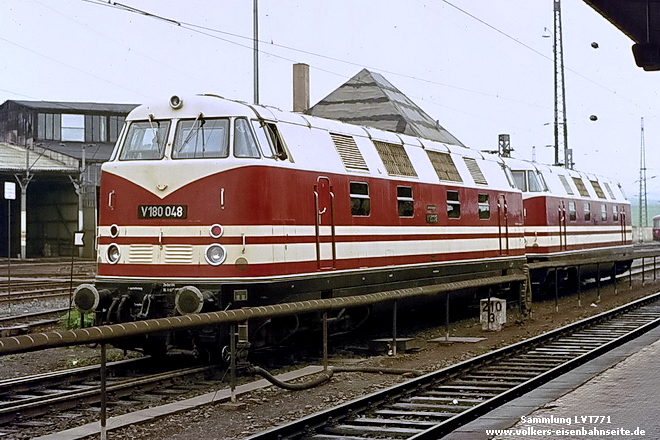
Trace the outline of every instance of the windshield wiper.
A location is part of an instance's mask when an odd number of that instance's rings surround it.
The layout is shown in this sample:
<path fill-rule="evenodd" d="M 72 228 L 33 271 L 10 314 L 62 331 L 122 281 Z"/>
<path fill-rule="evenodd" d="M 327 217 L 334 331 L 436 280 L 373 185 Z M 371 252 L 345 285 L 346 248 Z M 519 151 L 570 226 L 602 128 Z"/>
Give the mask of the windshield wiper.
<path fill-rule="evenodd" d="M 153 117 L 154 118 L 153 114 L 149 114 L 148 117 L 151 129 L 155 132 L 155 136 L 158 148 L 158 152 L 162 155 L 163 151 L 162 150 L 163 146 L 160 141 L 159 137 L 160 123 L 159 121 L 156 121 L 157 127 L 155 130 L 153 123 L 154 121 Z"/>
<path fill-rule="evenodd" d="M 202 113 L 200 112 L 196 119 L 195 119 L 191 128 L 187 136 L 177 150 L 177 152 L 181 152 L 184 148 L 198 131 L 202 128 L 205 123 L 205 121 Z M 204 139 L 202 136 L 202 144 L 204 143 Z M 196 153 L 197 146 L 196 144 L 195 149 Z"/>

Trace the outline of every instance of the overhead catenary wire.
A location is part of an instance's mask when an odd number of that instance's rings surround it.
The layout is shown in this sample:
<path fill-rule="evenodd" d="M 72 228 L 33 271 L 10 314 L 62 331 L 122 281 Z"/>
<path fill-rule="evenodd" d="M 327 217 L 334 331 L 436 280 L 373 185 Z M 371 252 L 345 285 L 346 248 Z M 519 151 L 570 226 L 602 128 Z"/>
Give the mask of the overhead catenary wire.
<path fill-rule="evenodd" d="M 212 34 L 219 34 L 234 38 L 252 41 L 253 37 L 237 34 L 168 17 L 142 10 L 123 3 L 115 2 L 111 0 L 81 0 L 88 3 L 110 7 L 137 14 L 150 18 L 166 22 L 187 30 L 243 47 L 252 51 L 253 47 L 248 44 L 244 44 Z M 474 90 L 445 83 L 403 73 L 362 64 L 339 58 L 276 43 L 259 40 L 258 42 L 270 46 L 275 47 L 340 63 L 362 67 L 372 70 L 430 84 L 437 85 L 467 92 L 539 107 L 538 104 L 528 103 L 504 97 L 499 94 L 493 94 L 486 92 Z M 531 46 L 475 15 L 447 0 L 442 0 L 444 3 L 506 38 L 511 40 L 548 61 L 552 62 L 553 58 L 535 49 Z M 615 91 L 580 73 L 566 66 L 567 70 L 624 101 L 654 116 L 651 111 L 624 97 Z M 299 61 L 260 48 L 259 52 L 288 62 L 295 63 Z M 344 75 L 312 65 L 313 69 L 337 76 L 344 77 Z"/>

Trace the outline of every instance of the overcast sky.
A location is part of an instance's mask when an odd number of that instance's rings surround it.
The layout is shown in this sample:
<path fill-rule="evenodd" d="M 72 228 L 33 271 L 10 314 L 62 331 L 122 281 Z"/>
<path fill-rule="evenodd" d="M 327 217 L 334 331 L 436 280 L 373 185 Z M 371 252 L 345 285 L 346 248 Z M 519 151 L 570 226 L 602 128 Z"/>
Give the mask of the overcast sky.
<path fill-rule="evenodd" d="M 553 0 L 349 0 L 259 0 L 260 71 L 260 102 L 288 110 L 292 108 L 291 64 L 303 61 L 311 66 L 311 99 L 314 104 L 365 67 L 380 73 L 465 144 L 474 149 L 496 149 L 499 133 L 510 133 L 515 157 L 531 159 L 534 145 L 538 162 L 552 163 L 553 125 L 554 100 L 552 39 L 544 28 L 553 29 Z M 125 0 L 121 3 L 177 22 L 171 22 L 107 6 L 107 2 L 92 0 L 1 0 L 0 5 L 0 102 L 10 99 L 137 103 L 167 98 L 173 94 L 212 93 L 238 100 L 253 102 L 252 0 L 197 0 L 193 2 L 146 0 Z M 638 199 L 641 134 L 641 118 L 644 118 L 649 198 L 660 198 L 660 102 L 658 88 L 660 72 L 645 72 L 635 65 L 631 50 L 632 41 L 580 0 L 562 0 L 569 147 L 573 149 L 576 169 L 618 178 L 632 202 Z"/>

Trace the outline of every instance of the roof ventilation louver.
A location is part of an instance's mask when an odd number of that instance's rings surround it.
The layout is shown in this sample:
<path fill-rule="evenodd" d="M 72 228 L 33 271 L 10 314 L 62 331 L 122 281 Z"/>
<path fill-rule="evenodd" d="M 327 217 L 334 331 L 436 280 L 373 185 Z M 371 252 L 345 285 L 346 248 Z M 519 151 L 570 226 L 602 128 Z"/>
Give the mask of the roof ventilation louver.
<path fill-rule="evenodd" d="M 344 165 L 347 170 L 354 170 L 369 171 L 368 167 L 362 155 L 359 150 L 353 137 L 339 134 L 329 133 L 332 139 Z"/>
<path fill-rule="evenodd" d="M 487 185 L 488 183 L 485 177 L 480 169 L 476 160 L 472 158 L 468 158 L 464 157 L 464 161 L 472 177 L 476 184 Z"/>

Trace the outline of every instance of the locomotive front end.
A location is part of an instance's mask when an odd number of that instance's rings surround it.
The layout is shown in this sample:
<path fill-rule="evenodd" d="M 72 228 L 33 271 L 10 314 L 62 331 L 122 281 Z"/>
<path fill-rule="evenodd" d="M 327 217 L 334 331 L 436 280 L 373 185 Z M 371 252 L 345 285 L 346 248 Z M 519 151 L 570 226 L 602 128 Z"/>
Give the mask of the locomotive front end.
<path fill-rule="evenodd" d="M 229 306 L 221 297 L 225 279 L 239 277 L 247 265 L 244 243 L 234 237 L 245 237 L 246 211 L 243 203 L 251 201 L 243 193 L 247 177 L 242 172 L 261 156 L 246 105 L 222 100 L 215 107 L 212 97 L 196 97 L 185 101 L 174 95 L 166 105 L 140 106 L 130 114 L 112 157 L 102 168 L 98 234 L 98 273 L 95 283 L 78 286 L 74 295 L 74 303 L 81 312 L 95 314 L 95 324 L 101 325 L 217 310 Z M 222 337 L 216 329 L 205 329 L 194 334 L 150 336 L 126 342 L 127 347 L 150 351 L 186 350 L 198 353 L 200 345 L 217 344 Z M 229 264 L 229 254 L 241 264 Z"/>

